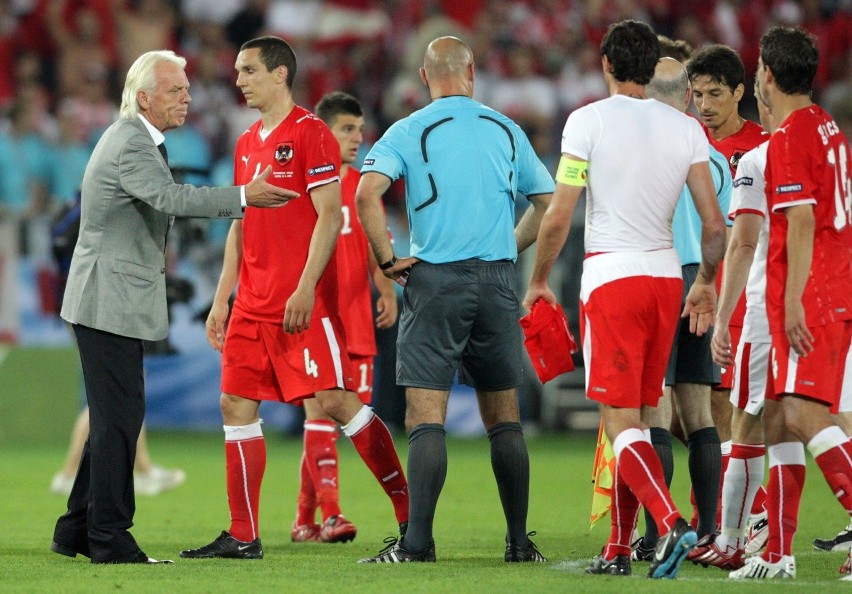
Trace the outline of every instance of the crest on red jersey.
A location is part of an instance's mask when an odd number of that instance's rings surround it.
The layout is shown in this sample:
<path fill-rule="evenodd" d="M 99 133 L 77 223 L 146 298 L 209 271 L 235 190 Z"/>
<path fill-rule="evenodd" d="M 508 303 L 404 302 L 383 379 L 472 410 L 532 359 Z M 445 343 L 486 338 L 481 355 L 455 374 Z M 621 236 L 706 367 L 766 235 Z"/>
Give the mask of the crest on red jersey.
<path fill-rule="evenodd" d="M 729 162 L 732 168 L 736 169 L 740 160 L 745 153 L 748 152 L 748 149 L 735 148 L 730 158 Z"/>
<path fill-rule="evenodd" d="M 290 141 L 284 142 L 278 144 L 275 151 L 275 161 L 280 165 L 286 165 L 292 158 L 294 153 L 293 142 Z"/>

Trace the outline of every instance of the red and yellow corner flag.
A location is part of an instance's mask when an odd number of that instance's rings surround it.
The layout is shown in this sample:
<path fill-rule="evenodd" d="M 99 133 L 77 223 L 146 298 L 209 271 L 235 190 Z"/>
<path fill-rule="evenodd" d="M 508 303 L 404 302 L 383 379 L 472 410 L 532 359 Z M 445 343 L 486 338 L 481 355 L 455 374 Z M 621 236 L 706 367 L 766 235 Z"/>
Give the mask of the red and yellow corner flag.
<path fill-rule="evenodd" d="M 592 475 L 593 491 L 590 519 L 590 529 L 601 519 L 608 514 L 612 506 L 612 491 L 616 469 L 616 459 L 611 445 L 603 429 L 603 421 L 601 420 L 599 431 Z"/>

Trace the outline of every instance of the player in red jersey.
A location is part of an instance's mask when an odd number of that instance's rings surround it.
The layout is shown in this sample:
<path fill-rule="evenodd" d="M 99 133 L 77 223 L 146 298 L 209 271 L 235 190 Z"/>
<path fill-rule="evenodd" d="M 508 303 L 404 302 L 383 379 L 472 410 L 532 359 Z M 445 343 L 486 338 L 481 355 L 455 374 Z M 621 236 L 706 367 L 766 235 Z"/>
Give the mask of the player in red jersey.
<path fill-rule="evenodd" d="M 234 167 L 236 180 L 250 180 L 269 165 L 276 185 L 301 192 L 287 207 L 269 211 L 269 216 L 250 216 L 231 228 L 226 245 L 223 268 L 207 324 L 207 341 L 223 354 L 221 407 L 226 441 L 227 487 L 231 526 L 209 545 L 182 551 L 180 557 L 257 559 L 263 556 L 258 526 L 259 494 L 266 463 L 266 449 L 258 413 L 260 401 L 297 402 L 312 398 L 342 428 L 392 501 L 401 530 L 408 519 L 407 485 L 388 429 L 356 395 L 353 371 L 346 350 L 338 311 L 336 262 L 333 254 L 341 223 L 340 146 L 323 121 L 294 103 L 291 90 L 297 61 L 290 45 L 278 37 L 262 37 L 243 43 L 236 61 L 237 83 L 249 106 L 259 110 L 262 117 L 237 140 Z M 236 284 L 239 270 L 239 287 L 225 335 L 228 300 Z"/>
<path fill-rule="evenodd" d="M 780 123 L 769 142 L 765 172 L 770 225 L 767 264 L 766 306 L 772 342 L 771 361 L 775 388 L 768 393 L 764 414 L 770 468 L 768 488 L 769 538 L 764 554 L 749 558 L 745 566 L 729 575 L 735 579 L 795 578 L 796 566 L 791 550 L 805 475 L 805 446 L 810 451 L 831 489 L 846 511 L 852 516 L 852 443 L 830 415 L 838 409 L 846 357 L 852 340 L 852 179 L 848 168 L 852 158 L 849 143 L 833 119 L 810 99 L 819 56 L 812 37 L 800 29 L 775 27 L 761 38 L 757 78 L 759 95 Z"/>
<path fill-rule="evenodd" d="M 693 90 L 694 103 L 711 145 L 727 158 L 731 171 L 732 178 L 736 178 L 737 166 L 742 155 L 768 140 L 769 135 L 761 126 L 740 116 L 739 103 L 745 92 L 743 63 L 736 51 L 724 45 L 713 45 L 697 50 L 690 58 L 687 67 Z M 719 491 L 720 495 L 718 510 L 721 511 L 721 493 L 724 486 L 724 478 L 732 452 L 739 456 L 740 448 L 733 448 L 731 425 L 732 409 L 730 394 L 735 371 L 731 366 L 722 369 L 721 382 L 711 392 L 712 415 L 720 439 L 722 452 L 722 478 Z M 750 538 L 765 538 L 765 492 L 761 488 L 751 509 Z M 745 295 L 741 294 L 732 313 L 729 325 L 733 348 L 739 344 L 745 313 Z M 736 443 L 740 444 L 743 436 L 737 436 Z M 720 268 L 719 286 L 723 275 Z M 717 513 L 717 525 L 721 518 Z"/>
<path fill-rule="evenodd" d="M 329 127 L 339 144 L 341 153 L 342 224 L 335 251 L 337 268 L 339 313 L 346 338 L 346 347 L 355 375 L 355 391 L 363 404 L 370 404 L 372 397 L 373 375 L 373 358 L 377 354 L 374 327 L 387 328 L 395 323 L 397 316 L 397 303 L 394 282 L 383 275 L 372 254 L 355 209 L 355 193 L 360 177 L 359 171 L 352 166 L 362 141 L 365 122 L 361 106 L 355 98 L 343 92 L 334 92 L 323 96 L 314 111 Z M 304 425 L 304 451 L 301 464 L 297 514 L 291 532 L 293 542 L 338 542 L 355 538 L 356 526 L 341 516 L 338 492 L 338 457 L 335 443 L 338 436 L 335 420 L 327 415 L 315 399 L 304 400 L 306 419 Z M 373 321 L 371 277 L 380 293 L 376 303 L 377 317 Z M 315 522 L 316 510 L 319 505 L 323 519 L 322 526 Z"/>

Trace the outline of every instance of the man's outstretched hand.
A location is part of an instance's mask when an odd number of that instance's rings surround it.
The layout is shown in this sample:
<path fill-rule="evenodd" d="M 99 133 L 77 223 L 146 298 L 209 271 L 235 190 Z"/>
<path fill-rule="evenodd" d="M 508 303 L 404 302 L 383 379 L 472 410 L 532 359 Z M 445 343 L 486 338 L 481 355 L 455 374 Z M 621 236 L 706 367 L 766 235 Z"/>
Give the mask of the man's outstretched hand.
<path fill-rule="evenodd" d="M 279 207 L 285 204 L 290 200 L 298 197 L 300 194 L 292 190 L 285 189 L 265 182 L 272 170 L 271 165 L 245 186 L 245 196 L 247 206 L 260 207 Z"/>

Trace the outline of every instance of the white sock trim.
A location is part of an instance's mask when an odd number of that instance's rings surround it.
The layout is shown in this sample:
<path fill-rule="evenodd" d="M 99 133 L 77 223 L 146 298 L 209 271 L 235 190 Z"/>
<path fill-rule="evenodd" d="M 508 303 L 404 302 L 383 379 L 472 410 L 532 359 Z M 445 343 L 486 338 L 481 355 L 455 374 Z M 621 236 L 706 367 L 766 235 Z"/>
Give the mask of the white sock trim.
<path fill-rule="evenodd" d="M 807 447 L 808 450 L 814 458 L 822 454 L 835 447 L 840 446 L 848 440 L 847 436 L 839 426 L 833 425 L 820 431 L 808 442 Z"/>
<path fill-rule="evenodd" d="M 257 420 L 259 421 L 247 425 L 239 426 L 233 426 L 223 425 L 223 429 L 225 433 L 225 439 L 227 442 L 231 442 L 263 437 L 261 426 L 262 422 L 262 419 Z"/>
<path fill-rule="evenodd" d="M 308 421 L 305 421 L 303 425 L 304 430 L 306 431 L 310 430 L 315 431 L 333 433 L 336 431 L 336 426 L 333 424 L 320 423 Z"/>
<path fill-rule="evenodd" d="M 351 437 L 356 434 L 365 427 L 372 419 L 375 416 L 372 409 L 365 404 L 348 423 L 340 427 L 346 436 Z"/>
<path fill-rule="evenodd" d="M 646 436 L 644 430 L 637 428 L 630 428 L 623 431 L 617 435 L 612 444 L 613 450 L 617 460 L 624 449 L 633 443 L 643 441 L 650 443 L 650 439 Z"/>
<path fill-rule="evenodd" d="M 800 442 L 786 442 L 768 446 L 767 450 L 770 468 L 780 465 L 806 465 L 806 460 L 804 444 Z"/>
<path fill-rule="evenodd" d="M 733 442 L 732 440 L 728 440 L 720 444 L 721 454 L 724 456 L 731 456 Z"/>

